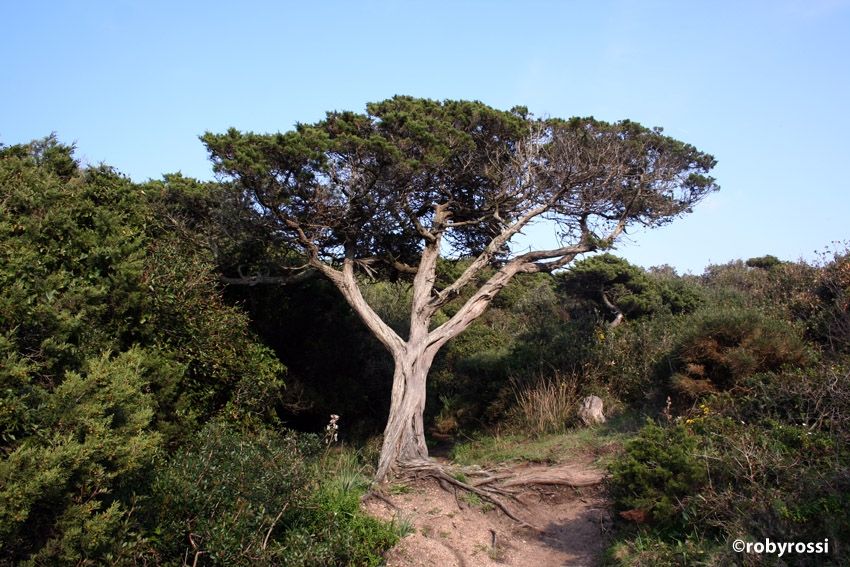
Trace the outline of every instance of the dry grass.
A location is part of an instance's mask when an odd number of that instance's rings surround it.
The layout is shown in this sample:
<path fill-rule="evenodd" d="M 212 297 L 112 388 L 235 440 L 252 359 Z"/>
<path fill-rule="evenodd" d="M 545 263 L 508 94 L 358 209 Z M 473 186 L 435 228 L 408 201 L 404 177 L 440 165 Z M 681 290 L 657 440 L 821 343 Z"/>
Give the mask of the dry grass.
<path fill-rule="evenodd" d="M 513 427 L 528 434 L 540 435 L 563 432 L 574 417 L 578 401 L 579 379 L 578 375 L 555 372 L 553 375 L 540 378 L 530 385 L 512 381 L 515 403 L 510 415 L 510 422 Z"/>

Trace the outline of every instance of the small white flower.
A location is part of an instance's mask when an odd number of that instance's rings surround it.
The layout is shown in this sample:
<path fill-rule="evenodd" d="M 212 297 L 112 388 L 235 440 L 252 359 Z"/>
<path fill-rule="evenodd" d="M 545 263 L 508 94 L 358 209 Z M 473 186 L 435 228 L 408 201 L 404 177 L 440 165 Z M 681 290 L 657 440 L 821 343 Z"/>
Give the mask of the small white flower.
<path fill-rule="evenodd" d="M 326 427 L 325 444 L 328 446 L 338 441 L 338 428 L 339 430 L 338 421 L 340 416 L 336 414 L 330 414 L 330 421 Z"/>

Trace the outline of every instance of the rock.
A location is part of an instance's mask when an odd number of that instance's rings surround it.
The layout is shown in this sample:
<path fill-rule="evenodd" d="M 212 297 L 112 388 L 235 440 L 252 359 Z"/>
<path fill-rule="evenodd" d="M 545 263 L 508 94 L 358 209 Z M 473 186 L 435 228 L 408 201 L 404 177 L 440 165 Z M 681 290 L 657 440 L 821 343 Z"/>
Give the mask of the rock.
<path fill-rule="evenodd" d="M 594 395 L 586 397 L 582 400 L 578 415 L 584 424 L 588 426 L 604 423 L 606 420 L 603 410 L 603 403 L 602 399 Z"/>

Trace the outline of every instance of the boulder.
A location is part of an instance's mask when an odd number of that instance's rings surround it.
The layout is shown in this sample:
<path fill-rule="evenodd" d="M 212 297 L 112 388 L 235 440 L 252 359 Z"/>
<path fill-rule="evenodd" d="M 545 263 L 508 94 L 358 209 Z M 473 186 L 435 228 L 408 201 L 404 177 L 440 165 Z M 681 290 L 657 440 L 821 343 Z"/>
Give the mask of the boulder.
<path fill-rule="evenodd" d="M 580 408 L 578 412 L 579 417 L 585 425 L 590 426 L 605 423 L 606 420 L 603 409 L 603 403 L 602 399 L 594 395 L 590 395 L 582 399 Z"/>

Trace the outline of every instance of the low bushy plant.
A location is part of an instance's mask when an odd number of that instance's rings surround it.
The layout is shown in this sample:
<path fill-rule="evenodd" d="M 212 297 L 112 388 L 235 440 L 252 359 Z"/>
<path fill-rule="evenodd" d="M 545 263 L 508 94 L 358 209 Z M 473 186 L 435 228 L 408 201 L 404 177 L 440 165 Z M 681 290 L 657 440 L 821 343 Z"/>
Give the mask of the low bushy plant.
<path fill-rule="evenodd" d="M 720 309 L 701 312 L 692 319 L 674 351 L 672 359 L 673 368 L 672 385 L 675 392 L 689 401 L 709 393 L 731 390 L 739 386 L 744 379 L 756 373 L 777 370 L 787 365 L 798 366 L 805 364 L 809 357 L 799 331 L 788 322 L 767 317 L 754 309 Z"/>
<path fill-rule="evenodd" d="M 62 383 L 51 392 L 42 391 L 39 405 L 33 413 L 35 434 L 26 437 L 0 461 L 0 563 L 30 560 L 38 564 L 93 564 L 106 558 L 129 560 L 138 541 L 130 519 L 135 503 L 135 493 L 145 489 L 147 473 L 161 445 L 161 436 L 150 427 L 154 414 L 154 399 L 147 391 L 154 380 L 147 367 L 144 350 L 134 349 L 115 357 L 107 355 L 87 362 L 82 372 L 69 372 Z"/>
<path fill-rule="evenodd" d="M 154 544 L 162 560 L 168 562 L 188 556 L 191 564 L 197 556 L 198 565 L 378 565 L 383 552 L 395 543 L 397 536 L 393 528 L 365 515 L 359 509 L 360 498 L 367 485 L 361 469 L 354 466 L 352 459 L 331 461 L 317 437 L 293 432 L 279 433 L 261 427 L 246 429 L 213 421 L 189 444 L 174 455 L 160 468 L 153 486 L 153 497 L 148 507 L 151 520 L 156 526 Z"/>
<path fill-rule="evenodd" d="M 538 435 L 563 432 L 574 418 L 578 401 L 581 377 L 575 374 L 569 375 L 562 374 L 556 371 L 550 376 L 540 377 L 530 383 L 524 383 L 516 379 L 512 381 L 515 399 L 514 403 L 508 415 L 510 425 L 517 431 L 529 434 Z"/>
<path fill-rule="evenodd" d="M 683 425 L 663 427 L 649 421 L 634 439 L 627 442 L 624 454 L 610 466 L 611 478 L 611 489 L 618 507 L 622 510 L 632 510 L 642 519 L 647 519 L 661 527 L 682 527 L 682 513 L 689 504 L 689 499 L 696 495 L 707 479 L 705 463 L 696 456 L 698 441 L 691 431 Z"/>

